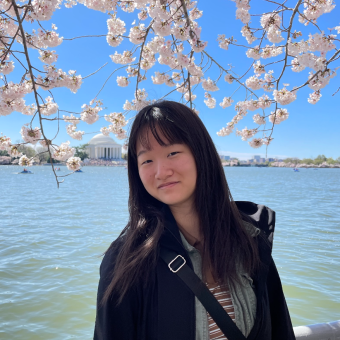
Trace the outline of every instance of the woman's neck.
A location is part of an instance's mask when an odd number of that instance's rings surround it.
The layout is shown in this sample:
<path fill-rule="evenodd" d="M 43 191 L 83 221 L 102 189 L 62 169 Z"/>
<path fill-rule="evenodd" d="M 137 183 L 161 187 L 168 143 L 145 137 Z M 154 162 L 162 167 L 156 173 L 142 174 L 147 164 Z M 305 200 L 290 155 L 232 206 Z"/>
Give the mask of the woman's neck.
<path fill-rule="evenodd" d="M 197 213 L 192 207 L 188 206 L 187 207 L 183 206 L 178 207 L 174 206 L 169 206 L 170 209 L 180 229 L 183 230 L 199 241 L 202 241 L 202 236 L 200 233 L 199 218 Z"/>

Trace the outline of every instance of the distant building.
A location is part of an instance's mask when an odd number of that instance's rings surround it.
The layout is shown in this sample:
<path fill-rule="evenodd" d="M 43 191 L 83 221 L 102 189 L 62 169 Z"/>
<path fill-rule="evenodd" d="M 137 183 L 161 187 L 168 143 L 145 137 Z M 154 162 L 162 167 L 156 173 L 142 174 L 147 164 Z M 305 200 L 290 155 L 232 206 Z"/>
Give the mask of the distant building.
<path fill-rule="evenodd" d="M 227 161 L 230 160 L 230 156 L 220 155 L 220 159 L 223 161 Z"/>
<path fill-rule="evenodd" d="M 249 165 L 250 164 L 254 163 L 254 159 L 249 159 L 251 160 L 248 160 Z"/>
<path fill-rule="evenodd" d="M 273 162 L 276 160 L 273 158 L 266 158 L 266 161 L 269 162 Z"/>
<path fill-rule="evenodd" d="M 261 158 L 261 156 L 259 155 L 254 155 L 253 158 L 254 161 L 259 162 L 259 161 Z"/>
<path fill-rule="evenodd" d="M 265 163 L 266 161 L 266 159 L 264 158 L 260 158 L 259 163 Z"/>
<path fill-rule="evenodd" d="M 113 138 L 106 136 L 102 134 L 98 134 L 92 138 L 89 142 L 86 148 L 89 158 L 96 159 L 121 159 L 121 152 L 122 146 L 115 142 Z"/>

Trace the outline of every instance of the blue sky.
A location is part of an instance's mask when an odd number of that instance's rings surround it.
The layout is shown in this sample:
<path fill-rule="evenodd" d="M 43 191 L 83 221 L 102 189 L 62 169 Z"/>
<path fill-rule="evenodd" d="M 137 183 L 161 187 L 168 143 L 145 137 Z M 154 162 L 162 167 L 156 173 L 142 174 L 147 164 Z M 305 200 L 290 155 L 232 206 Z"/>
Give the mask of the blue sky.
<path fill-rule="evenodd" d="M 340 92 L 333 96 L 340 85 L 339 77 L 334 77 L 326 88 L 322 90 L 322 99 L 314 106 L 307 102 L 308 94 L 313 91 L 306 87 L 298 91 L 297 100 L 286 107 L 290 114 L 289 119 L 275 127 L 274 140 L 268 149 L 268 157 L 315 157 L 320 154 L 336 158 L 340 156 L 340 135 L 339 131 L 340 121 Z M 108 57 L 116 51 L 120 53 L 133 45 L 128 41 L 115 48 L 109 46 L 104 36 L 99 38 L 84 38 L 64 42 L 55 49 L 60 56 L 56 66 L 66 71 L 74 69 L 83 76 L 89 75 L 106 63 L 108 63 L 101 71 L 86 79 L 77 94 L 72 94 L 69 90 L 60 88 L 52 90 L 60 109 L 71 111 L 80 112 L 82 105 L 95 97 L 104 82 L 117 66 Z M 220 49 L 217 42 L 217 34 L 236 37 L 238 43 L 245 44 L 245 39 L 239 34 L 243 24 L 235 18 L 236 5 L 231 1 L 214 0 L 214 7 L 210 1 L 200 1 L 198 7 L 204 14 L 198 21 L 202 29 L 201 39 L 209 41 L 206 51 L 226 67 L 230 63 L 236 73 L 241 74 L 248 68 L 252 61 L 245 56 L 245 49 L 231 46 L 228 51 Z M 228 123 L 235 114 L 233 106 L 223 110 L 219 105 L 224 96 L 230 96 L 237 87 L 226 83 L 222 78 L 218 84 L 220 91 L 212 93 L 217 100 L 216 108 L 212 110 L 207 108 L 204 102 L 204 91 L 199 84 L 197 90 L 196 107 L 200 112 L 200 116 L 212 137 L 218 150 L 222 154 L 238 157 L 242 159 L 250 158 L 253 154 L 265 155 L 266 148 L 254 149 L 234 134 L 224 137 L 218 137 L 215 133 Z M 88 9 L 80 4 L 71 9 L 63 8 L 57 11 L 50 22 L 43 23 L 45 28 L 50 29 L 52 23 L 57 25 L 59 34 L 65 38 L 87 35 L 99 35 L 107 33 L 106 21 L 109 15 Z M 123 69 L 112 76 L 98 98 L 103 101 L 105 109 L 101 115 L 122 111 L 122 107 L 126 99 L 132 100 L 136 85 L 132 82 L 127 88 L 117 87 L 116 75 L 127 75 Z M 59 133 L 54 141 L 56 145 L 69 139 L 74 146 L 88 142 L 107 123 L 103 118 L 94 124 L 79 123 L 78 129 L 87 132 L 82 141 L 73 140 L 67 135 L 64 122 L 60 123 Z M 20 139 L 20 130 L 22 125 L 28 122 L 30 118 L 19 113 L 14 113 L 5 117 L 0 117 L 0 132 L 10 137 L 14 143 Z M 165 85 L 153 85 L 150 76 L 161 69 L 156 64 L 147 74 L 148 79 L 141 84 L 149 94 L 149 99 L 158 99 L 166 94 L 171 89 Z M 323 30 L 340 24 L 340 10 L 337 6 L 332 13 L 323 15 L 317 23 Z M 281 83 L 290 83 L 289 90 L 307 80 L 308 70 L 297 74 L 288 70 Z M 136 16 L 119 11 L 118 16 L 126 22 L 127 34 Z M 238 129 L 255 127 L 252 118 L 252 112 L 238 124 Z M 45 130 L 49 138 L 53 138 L 57 132 L 57 124 L 53 122 L 45 125 Z M 17 61 L 15 71 L 7 79 L 18 83 L 22 74 Z M 39 53 L 30 48 L 29 52 L 35 66 L 42 69 L 42 64 L 37 58 Z M 252 1 L 252 13 L 259 13 L 264 10 L 262 1 Z M 300 30 L 305 34 L 309 32 L 316 33 L 315 28 L 297 23 L 295 29 Z M 217 68 L 212 67 L 207 75 L 216 80 L 219 74 Z M 236 102 L 245 99 L 245 93 L 239 90 L 233 98 Z M 180 95 L 176 92 L 167 97 L 172 100 L 178 100 Z M 253 26 L 258 26 L 259 17 L 252 17 Z M 25 97 L 27 104 L 33 103 L 33 95 Z M 267 59 L 260 62 L 265 63 L 280 59 L 280 56 L 275 59 Z M 280 68 L 275 65 L 274 75 L 280 74 Z M 47 97 L 49 93 L 41 90 L 42 97 Z M 37 120 L 32 126 L 38 126 Z M 254 75 L 251 69 L 249 76 Z M 30 25 L 26 24 L 28 31 Z"/>

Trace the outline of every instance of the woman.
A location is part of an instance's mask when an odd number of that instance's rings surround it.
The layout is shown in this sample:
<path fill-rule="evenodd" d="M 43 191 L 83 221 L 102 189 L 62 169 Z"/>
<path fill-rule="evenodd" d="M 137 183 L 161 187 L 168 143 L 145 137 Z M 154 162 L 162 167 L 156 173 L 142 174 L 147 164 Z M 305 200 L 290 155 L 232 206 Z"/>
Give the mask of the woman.
<path fill-rule="evenodd" d="M 130 216 L 128 224 L 106 252 L 101 265 L 94 340 L 205 340 L 226 338 L 194 294 L 177 274 L 173 272 L 160 254 L 167 252 L 180 255 L 188 270 L 197 274 L 223 308 L 224 317 L 232 319 L 231 325 L 247 339 L 268 340 L 286 340 L 295 339 L 280 280 L 271 256 L 271 244 L 273 237 L 275 213 L 268 208 L 248 202 L 234 202 L 229 191 L 222 165 L 212 140 L 202 122 L 194 112 L 184 105 L 169 101 L 163 101 L 145 107 L 136 116 L 131 129 L 128 148 L 129 210 Z"/>

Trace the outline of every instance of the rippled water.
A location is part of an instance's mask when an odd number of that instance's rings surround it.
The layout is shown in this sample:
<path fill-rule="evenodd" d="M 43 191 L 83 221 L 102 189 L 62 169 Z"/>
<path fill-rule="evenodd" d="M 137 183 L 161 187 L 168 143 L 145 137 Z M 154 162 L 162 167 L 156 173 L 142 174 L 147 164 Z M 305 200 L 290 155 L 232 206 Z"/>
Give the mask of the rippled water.
<path fill-rule="evenodd" d="M 0 238 L 0 339 L 20 340 L 57 339 L 92 339 L 95 314 L 95 306 L 100 256 L 117 236 L 126 223 L 128 190 L 127 173 L 124 168 L 96 167 L 86 167 L 83 172 L 68 177 L 58 190 L 50 167 L 32 167 L 33 175 L 17 175 L 21 168 L 13 166 L 0 166 L 1 219 Z M 248 200 L 267 205 L 277 212 L 277 220 L 273 254 L 281 277 L 294 326 L 340 319 L 340 169 L 303 169 L 298 173 L 283 168 L 224 168 L 234 200 Z M 62 166 L 60 174 L 66 173 L 66 168 Z"/>

